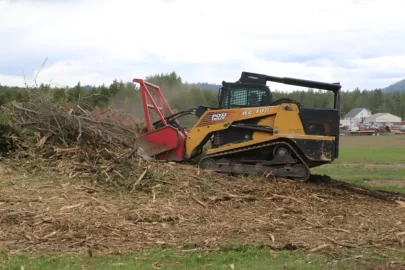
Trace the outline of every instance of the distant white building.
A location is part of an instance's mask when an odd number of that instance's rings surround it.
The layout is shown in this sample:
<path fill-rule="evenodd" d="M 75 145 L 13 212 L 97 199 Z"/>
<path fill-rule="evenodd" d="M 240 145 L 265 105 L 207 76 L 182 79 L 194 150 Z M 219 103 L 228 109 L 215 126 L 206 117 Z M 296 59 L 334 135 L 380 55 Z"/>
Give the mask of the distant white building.
<path fill-rule="evenodd" d="M 354 108 L 351 110 L 345 115 L 344 120 L 348 120 L 352 123 L 356 123 L 363 122 L 366 118 L 371 116 L 371 111 L 365 108 Z"/>
<path fill-rule="evenodd" d="M 349 126 L 351 124 L 350 121 L 351 120 L 340 120 L 340 125 L 343 126 Z"/>
<path fill-rule="evenodd" d="M 370 116 L 365 119 L 366 122 L 380 123 L 389 122 L 401 122 L 401 118 L 397 116 L 393 115 L 389 113 L 377 113 Z"/>

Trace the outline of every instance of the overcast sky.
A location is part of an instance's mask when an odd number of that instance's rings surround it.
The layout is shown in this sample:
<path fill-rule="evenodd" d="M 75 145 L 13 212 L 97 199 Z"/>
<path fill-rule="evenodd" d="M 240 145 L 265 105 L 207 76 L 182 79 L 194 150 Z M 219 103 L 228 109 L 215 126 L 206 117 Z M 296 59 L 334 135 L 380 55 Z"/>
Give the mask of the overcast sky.
<path fill-rule="evenodd" d="M 143 78 L 151 74 L 175 71 L 187 82 L 201 82 L 218 83 L 237 80 L 242 70 L 272 75 L 341 83 L 344 89 L 372 89 L 386 86 L 405 78 L 405 0 L 248 0 L 110 0 L 0 0 L 0 83 L 4 85 L 23 85 L 24 75 L 29 83 L 41 63 L 48 58 L 45 68 L 38 77 L 38 81 L 60 86 L 74 85 L 79 81 L 84 85 L 110 84 L 114 78 L 129 82 L 135 77 Z M 272 88 L 288 88 L 278 85 Z"/>

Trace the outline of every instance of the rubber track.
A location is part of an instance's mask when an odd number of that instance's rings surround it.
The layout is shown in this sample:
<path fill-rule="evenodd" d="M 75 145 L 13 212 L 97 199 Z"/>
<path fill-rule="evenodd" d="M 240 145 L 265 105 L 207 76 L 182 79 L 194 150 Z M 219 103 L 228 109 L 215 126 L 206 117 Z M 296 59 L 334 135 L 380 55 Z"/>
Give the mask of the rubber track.
<path fill-rule="evenodd" d="M 288 143 L 284 142 L 271 142 L 269 143 L 263 143 L 258 145 L 250 146 L 249 146 L 242 148 L 227 151 L 216 154 L 208 155 L 201 159 L 199 163 L 203 162 L 206 158 L 207 159 L 214 157 L 217 157 L 224 156 L 232 154 L 244 152 L 252 150 L 266 147 L 271 146 L 283 144 L 288 146 L 291 149 L 301 162 L 307 169 L 310 174 L 309 166 L 306 163 L 293 147 Z"/>

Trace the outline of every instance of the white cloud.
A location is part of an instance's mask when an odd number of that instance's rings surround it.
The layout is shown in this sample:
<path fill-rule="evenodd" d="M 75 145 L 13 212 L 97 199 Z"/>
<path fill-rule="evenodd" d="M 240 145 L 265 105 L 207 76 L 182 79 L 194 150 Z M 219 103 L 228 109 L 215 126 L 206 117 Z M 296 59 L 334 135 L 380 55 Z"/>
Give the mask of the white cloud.
<path fill-rule="evenodd" d="M 404 72 L 404 76 L 405 74 L 405 51 L 404 54 L 395 56 L 384 56 L 372 58 L 364 59 L 354 59 L 351 61 L 353 64 L 366 69 L 372 69 L 375 71 L 379 71 L 383 72 L 391 70 L 396 71 Z"/>
<path fill-rule="evenodd" d="M 402 71 L 404 78 L 405 24 L 402 14 L 405 9 L 405 0 L 384 0 L 310 0 L 306 1 L 292 0 L 275 1 L 267 0 L 251 0 L 247 2 L 240 0 L 176 0 L 164 1 L 154 0 L 142 1 L 138 0 L 36 1 L 30 0 L 0 1 L 0 75 L 0 83 L 11 84 L 19 81 L 10 79 L 18 76 L 7 70 L 8 63 L 18 63 L 18 70 L 31 70 L 33 59 L 41 59 L 37 65 L 49 55 L 49 62 L 39 77 L 41 81 L 73 85 L 80 80 L 82 84 L 94 84 L 109 83 L 115 78 L 128 81 L 135 77 L 143 77 L 150 74 L 175 71 L 187 81 L 205 81 L 219 83 L 223 80 L 235 81 L 243 70 L 282 76 L 334 82 L 340 81 L 344 89 L 383 87 L 398 80 Z M 21 59 L 31 59 L 26 63 Z"/>
<path fill-rule="evenodd" d="M 24 79 L 23 77 L 13 76 L 8 75 L 0 74 L 0 85 L 16 86 L 20 86 L 24 85 Z"/>

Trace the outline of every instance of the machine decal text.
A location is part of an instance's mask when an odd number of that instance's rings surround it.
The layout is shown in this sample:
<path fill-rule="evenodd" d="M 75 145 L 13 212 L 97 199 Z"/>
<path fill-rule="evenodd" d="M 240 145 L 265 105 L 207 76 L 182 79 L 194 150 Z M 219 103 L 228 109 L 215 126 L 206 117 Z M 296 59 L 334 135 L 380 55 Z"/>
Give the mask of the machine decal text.
<path fill-rule="evenodd" d="M 226 117 L 227 113 L 219 113 L 217 114 L 213 114 L 211 118 L 212 121 L 217 121 L 224 120 Z"/>
<path fill-rule="evenodd" d="M 242 112 L 242 116 L 251 115 L 255 113 L 256 114 L 269 112 L 270 109 L 268 108 L 260 108 L 262 109 L 251 110 Z"/>

